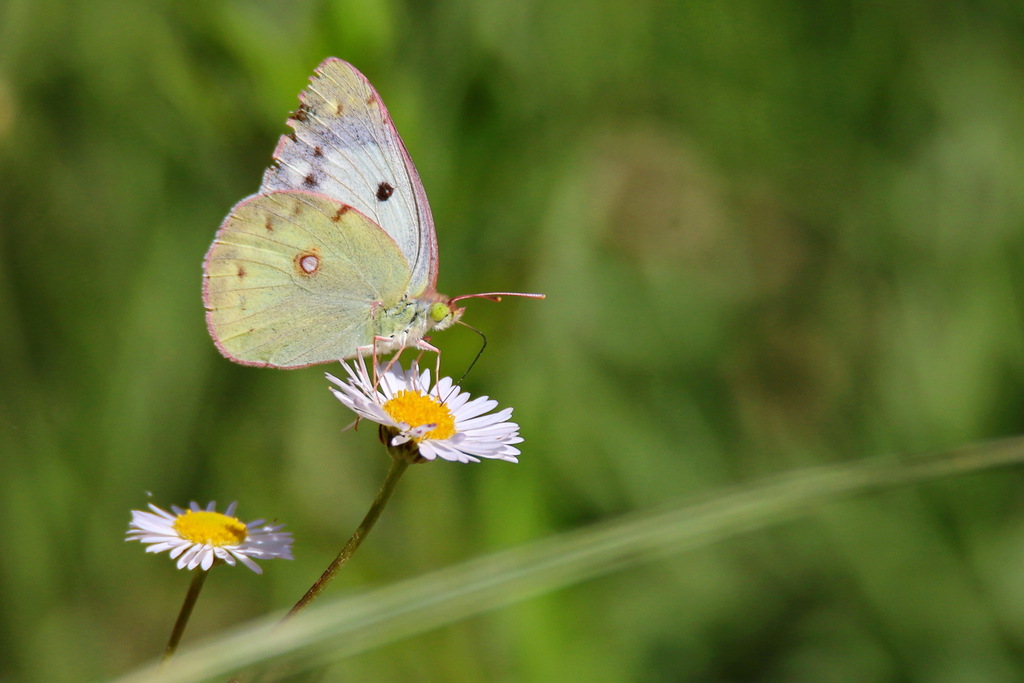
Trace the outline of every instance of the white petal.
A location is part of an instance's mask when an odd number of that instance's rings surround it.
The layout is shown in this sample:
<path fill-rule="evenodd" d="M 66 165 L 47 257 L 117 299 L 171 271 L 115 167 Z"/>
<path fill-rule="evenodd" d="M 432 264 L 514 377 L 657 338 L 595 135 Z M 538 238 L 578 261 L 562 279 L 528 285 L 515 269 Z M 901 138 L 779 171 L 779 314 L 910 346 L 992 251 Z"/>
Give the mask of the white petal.
<path fill-rule="evenodd" d="M 207 551 L 202 554 L 201 561 L 201 567 L 204 571 L 208 571 L 212 566 L 215 559 L 215 554 L 211 550 L 213 549 L 207 549 Z M 193 565 L 190 569 L 194 568 Z"/>
<path fill-rule="evenodd" d="M 419 455 L 426 460 L 431 461 L 435 460 L 437 456 L 436 442 L 428 441 L 421 442 L 418 449 Z"/>
<path fill-rule="evenodd" d="M 158 553 L 170 549 L 174 549 L 177 547 L 171 543 L 160 543 L 162 544 L 157 544 L 146 547 L 146 552 Z M 183 548 L 182 550 L 178 550 L 171 555 L 172 559 L 182 552 Z"/>
<path fill-rule="evenodd" d="M 467 392 L 462 392 L 455 388 L 454 393 L 442 390 L 441 394 L 445 404 L 452 413 L 457 416 L 464 406 L 471 398 Z"/>
<path fill-rule="evenodd" d="M 465 419 L 476 417 L 491 410 L 498 405 L 496 401 L 492 400 L 485 396 L 481 396 L 469 402 L 459 410 L 459 417 Z"/>
<path fill-rule="evenodd" d="M 186 566 L 190 569 L 195 568 L 192 563 L 202 550 L 202 546 L 197 545 L 188 547 L 178 560 L 177 565 L 179 569 Z M 175 556 L 172 552 L 172 558 Z"/>
<path fill-rule="evenodd" d="M 240 553 L 235 555 L 241 563 L 253 571 L 257 574 L 262 574 L 262 568 L 258 565 L 250 558 L 243 554 Z"/>
<path fill-rule="evenodd" d="M 236 562 L 235 555 L 231 550 L 223 547 L 216 547 L 212 549 L 215 556 L 231 566 L 235 566 Z"/>
<path fill-rule="evenodd" d="M 175 515 L 161 509 L 151 503 L 148 505 L 152 511 L 161 517 L 173 522 Z M 147 515 L 148 513 L 141 512 L 136 510 L 133 514 L 137 513 L 141 515 Z"/>
<path fill-rule="evenodd" d="M 510 426 L 505 430 L 511 432 L 516 431 L 519 427 L 514 423 L 506 422 L 508 415 L 502 416 L 499 414 L 485 415 L 456 422 L 456 428 L 460 431 L 467 432 L 491 427 L 495 425 L 505 424 Z"/>
<path fill-rule="evenodd" d="M 185 542 L 180 545 L 177 545 L 172 548 L 169 554 L 172 559 L 177 557 L 190 550 L 194 553 L 196 548 L 200 546 L 195 546 L 187 542 Z M 189 552 L 189 557 L 191 554 Z"/>
<path fill-rule="evenodd" d="M 160 535 L 158 536 L 139 536 L 131 537 L 125 540 L 137 540 L 145 544 L 156 544 L 161 546 L 161 550 L 172 547 L 179 544 L 181 539 L 174 537 L 169 537 L 166 535 Z"/>
<path fill-rule="evenodd" d="M 141 530 L 152 533 L 169 534 L 177 535 L 171 525 L 162 520 L 156 520 L 149 518 L 137 518 L 131 523 Z"/>

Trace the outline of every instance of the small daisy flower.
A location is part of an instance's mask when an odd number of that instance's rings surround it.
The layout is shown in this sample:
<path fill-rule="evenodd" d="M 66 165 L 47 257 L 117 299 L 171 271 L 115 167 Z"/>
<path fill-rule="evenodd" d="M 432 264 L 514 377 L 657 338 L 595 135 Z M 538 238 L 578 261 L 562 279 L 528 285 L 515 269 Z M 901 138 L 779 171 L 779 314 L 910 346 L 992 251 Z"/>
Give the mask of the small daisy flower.
<path fill-rule="evenodd" d="M 361 357 L 352 365 L 342 363 L 349 377 L 343 381 L 329 374 L 326 378 L 338 387 L 329 387 L 336 397 L 359 416 L 385 426 L 391 433 L 390 446 L 395 447 L 411 443 L 423 460 L 441 459 L 466 463 L 479 462 L 481 458 L 518 462 L 519 450 L 514 445 L 522 442 L 516 423 L 508 421 L 513 408 L 506 408 L 488 415 L 499 403 L 484 396 L 473 399 L 445 376 L 431 387 L 429 370 L 420 371 L 415 361 L 407 372 L 398 362 L 391 363 L 379 362 L 375 373 L 379 378 L 376 387 L 367 370 L 365 362 Z"/>
<path fill-rule="evenodd" d="M 237 503 L 231 503 L 223 514 L 215 511 L 215 502 L 210 502 L 204 511 L 196 502 L 191 502 L 188 511 L 172 505 L 173 514 L 149 504 L 152 513 L 134 509 L 126 540 L 136 540 L 148 545 L 145 551 L 156 553 L 168 550 L 171 558 L 178 558 L 177 567 L 192 570 L 200 566 L 204 571 L 210 569 L 217 559 L 233 566 L 239 561 L 258 575 L 263 571 L 253 559 L 293 559 L 291 553 L 292 533 L 279 531 L 285 525 L 269 525 L 261 519 L 245 524 L 233 516 Z"/>

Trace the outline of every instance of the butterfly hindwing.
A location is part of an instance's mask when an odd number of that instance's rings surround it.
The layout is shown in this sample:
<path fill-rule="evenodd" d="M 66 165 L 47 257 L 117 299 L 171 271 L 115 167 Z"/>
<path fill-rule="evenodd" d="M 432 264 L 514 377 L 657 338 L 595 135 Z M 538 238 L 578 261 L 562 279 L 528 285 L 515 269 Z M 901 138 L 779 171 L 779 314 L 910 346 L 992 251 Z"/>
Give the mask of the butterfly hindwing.
<path fill-rule="evenodd" d="M 431 213 L 420 178 L 377 91 L 354 67 L 339 59 L 329 58 L 318 67 L 307 89 L 300 94 L 301 105 L 288 121 L 294 132 L 281 137 L 274 154 L 276 163 L 265 173 L 260 193 L 278 190 L 304 190 L 322 194 L 342 204 L 351 206 L 380 226 L 394 241 L 408 262 L 410 270 L 409 294 L 415 296 L 434 289 L 437 272 L 437 244 Z"/>
<path fill-rule="evenodd" d="M 253 195 L 235 206 L 222 225 L 206 257 L 204 294 L 209 329 L 223 354 L 243 364 L 296 367 L 354 356 L 358 347 L 374 343 L 373 307 L 394 305 L 407 292 L 410 267 L 392 238 L 359 211 L 322 195 L 296 190 Z"/>

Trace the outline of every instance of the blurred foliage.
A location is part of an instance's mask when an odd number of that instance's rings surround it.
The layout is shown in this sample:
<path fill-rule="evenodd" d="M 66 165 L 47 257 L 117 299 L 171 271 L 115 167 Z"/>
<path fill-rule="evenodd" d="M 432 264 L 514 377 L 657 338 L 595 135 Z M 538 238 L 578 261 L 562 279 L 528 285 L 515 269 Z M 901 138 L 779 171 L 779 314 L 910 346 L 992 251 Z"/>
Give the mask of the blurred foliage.
<path fill-rule="evenodd" d="M 432 465 L 410 471 L 378 527 L 331 590 L 336 595 L 394 581 L 613 516 L 803 466 L 938 449 L 1024 431 L 1024 125 L 1024 16 L 1017 2 L 671 2 L 663 0 L 460 2 L 5 0 L 0 5 L 0 444 L 7 551 L 0 558 L 0 676 L 5 680 L 83 680 L 112 676 L 159 655 L 188 582 L 170 562 L 122 542 L 131 508 L 199 500 L 240 501 L 239 516 L 277 518 L 297 534 L 296 561 L 268 563 L 265 576 L 223 569 L 211 576 L 185 639 L 191 641 L 293 603 L 329 561 L 363 514 L 387 467 L 372 430 L 342 433 L 350 418 L 328 394 L 321 367 L 288 372 L 238 367 L 219 357 L 207 335 L 199 293 L 202 256 L 229 207 L 256 189 L 288 113 L 316 64 L 331 54 L 355 63 L 381 91 L 423 177 L 439 229 L 442 291 L 452 294 L 503 289 L 547 292 L 548 301 L 472 302 L 466 320 L 487 333 L 490 344 L 465 386 L 515 407 L 525 440 L 522 464 Z M 1017 473 L 967 477 L 827 508 L 810 519 L 589 582 L 348 659 L 324 677 L 357 681 L 1012 680 L 1024 677 L 1024 509 Z M 457 328 L 437 335 L 448 374 L 459 374 L 480 347 L 476 335 Z"/>

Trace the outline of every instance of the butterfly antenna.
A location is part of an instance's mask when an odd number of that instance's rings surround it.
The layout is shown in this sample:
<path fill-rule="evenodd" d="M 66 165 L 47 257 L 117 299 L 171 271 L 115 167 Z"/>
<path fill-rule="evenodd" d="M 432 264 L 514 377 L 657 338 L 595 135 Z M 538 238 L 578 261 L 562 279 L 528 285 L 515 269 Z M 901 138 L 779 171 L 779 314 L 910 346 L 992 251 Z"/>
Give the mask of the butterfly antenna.
<path fill-rule="evenodd" d="M 547 295 L 539 293 L 503 292 L 491 292 L 457 296 L 448 300 L 448 304 L 453 304 L 458 301 L 473 298 L 483 298 L 500 303 L 502 296 L 514 296 L 538 299 L 545 299 Z M 460 320 L 457 322 L 478 334 L 482 340 L 482 344 L 478 352 L 465 371 L 452 388 L 460 386 L 462 382 L 468 375 L 482 355 L 487 345 L 487 340 L 486 336 L 482 331 Z"/>
<path fill-rule="evenodd" d="M 460 324 L 470 329 L 480 336 L 482 340 L 482 345 L 474 358 L 460 377 L 454 386 L 461 386 L 462 381 L 466 378 L 482 355 L 487 345 L 487 340 L 486 336 L 483 332 L 469 324 L 459 320 L 459 324 Z"/>
<path fill-rule="evenodd" d="M 500 303 L 502 296 L 514 296 L 538 299 L 542 299 L 546 298 L 546 294 L 534 293 L 506 292 L 491 292 L 485 293 L 463 295 L 449 299 L 449 303 L 453 303 L 463 299 L 476 298 L 483 298 Z"/>

